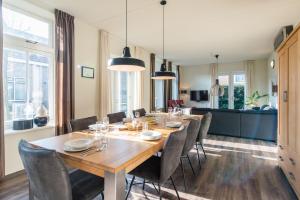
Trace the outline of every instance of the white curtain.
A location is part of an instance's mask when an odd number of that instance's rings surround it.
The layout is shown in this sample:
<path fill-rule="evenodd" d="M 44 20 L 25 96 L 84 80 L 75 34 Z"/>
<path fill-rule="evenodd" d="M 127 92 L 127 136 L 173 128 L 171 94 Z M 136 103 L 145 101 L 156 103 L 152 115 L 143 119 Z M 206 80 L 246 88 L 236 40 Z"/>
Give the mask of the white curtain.
<path fill-rule="evenodd" d="M 100 73 L 99 77 L 100 77 L 99 83 L 100 93 L 99 99 L 100 103 L 99 113 L 99 117 L 104 117 L 109 113 L 111 113 L 112 109 L 112 104 L 111 89 L 110 85 L 111 81 L 111 72 L 107 69 L 109 58 L 110 60 L 110 49 L 109 34 L 102 30 L 99 32 L 100 42 L 100 64 L 99 69 L 100 67 L 99 73 Z"/>
<path fill-rule="evenodd" d="M 253 92 L 254 76 L 255 61 L 247 60 L 249 61 L 244 61 L 245 72 L 246 76 L 246 97 L 249 97 Z"/>
<path fill-rule="evenodd" d="M 211 77 L 211 86 L 212 88 L 215 84 L 216 80 L 218 77 L 218 65 L 216 63 L 212 63 L 211 65 L 210 63 Z M 210 94 L 211 98 L 210 100 L 211 106 L 211 108 L 217 108 L 218 106 L 218 96 L 212 93 L 215 92 L 211 90 L 211 96 Z"/>

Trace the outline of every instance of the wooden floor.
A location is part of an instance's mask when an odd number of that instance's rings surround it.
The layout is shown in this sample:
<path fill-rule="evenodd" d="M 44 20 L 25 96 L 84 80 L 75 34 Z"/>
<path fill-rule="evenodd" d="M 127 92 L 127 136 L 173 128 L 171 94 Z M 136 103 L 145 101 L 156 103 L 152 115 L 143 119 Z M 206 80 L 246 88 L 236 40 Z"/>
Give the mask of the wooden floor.
<path fill-rule="evenodd" d="M 180 195 L 183 200 L 208 200 L 212 199 L 233 200 L 261 200 L 275 200 L 279 199 L 286 200 L 290 200 L 297 199 L 281 171 L 277 166 L 276 156 L 276 147 L 274 143 L 254 140 L 217 136 L 210 136 L 205 143 L 205 147 L 207 154 L 207 161 L 202 157 L 202 169 L 198 170 L 196 176 L 193 175 L 188 163 L 184 163 L 188 181 L 188 191 L 184 192 L 183 177 L 179 167 L 173 177 Z M 0 199 L 15 200 L 28 200 L 28 185 L 25 175 L 22 174 L 10 179 L 0 182 Z M 151 184 L 147 184 L 144 192 L 139 185 L 134 185 L 130 197 L 131 200 L 158 199 L 156 191 Z M 163 199 L 177 199 L 175 192 L 168 181 L 162 188 L 162 192 Z M 198 164 L 195 150 L 190 153 L 194 167 L 198 169 Z"/>

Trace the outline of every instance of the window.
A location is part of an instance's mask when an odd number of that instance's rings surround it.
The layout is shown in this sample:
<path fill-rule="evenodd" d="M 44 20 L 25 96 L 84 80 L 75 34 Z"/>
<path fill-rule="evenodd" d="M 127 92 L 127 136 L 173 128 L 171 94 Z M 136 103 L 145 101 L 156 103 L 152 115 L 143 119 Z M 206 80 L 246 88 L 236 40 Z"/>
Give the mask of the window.
<path fill-rule="evenodd" d="M 3 7 L 3 25 L 4 39 L 3 62 L 4 91 L 5 125 L 6 129 L 12 129 L 12 120 L 21 119 L 32 118 L 34 114 L 34 110 L 40 105 L 44 105 L 49 110 L 50 120 L 53 116 L 53 97 L 54 93 L 53 88 L 53 72 L 54 58 L 52 46 L 51 36 L 52 22 L 35 18 L 24 12 L 20 12 L 14 9 Z M 30 40 L 30 45 L 28 45 L 28 40 Z M 48 45 L 47 49 L 44 45 Z"/>
<path fill-rule="evenodd" d="M 245 85 L 246 83 L 245 78 L 245 74 L 236 72 L 235 73 L 228 75 L 222 75 L 218 76 L 220 85 L 223 86 L 224 90 L 224 95 L 221 97 L 219 97 L 219 108 L 224 109 L 242 109 L 244 108 L 245 100 Z"/>
<path fill-rule="evenodd" d="M 155 90 L 155 108 L 158 109 L 164 108 L 164 81 L 162 80 L 154 80 Z M 155 71 L 159 71 L 161 66 L 162 61 L 157 59 L 156 57 L 155 64 Z"/>

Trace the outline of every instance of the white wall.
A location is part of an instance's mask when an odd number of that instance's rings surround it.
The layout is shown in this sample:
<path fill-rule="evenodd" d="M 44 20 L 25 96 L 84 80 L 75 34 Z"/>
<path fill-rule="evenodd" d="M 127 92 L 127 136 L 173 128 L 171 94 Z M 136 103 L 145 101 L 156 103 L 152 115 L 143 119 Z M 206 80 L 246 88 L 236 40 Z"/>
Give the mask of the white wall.
<path fill-rule="evenodd" d="M 278 104 L 277 95 L 272 96 L 272 81 L 273 83 L 278 85 L 278 63 L 276 59 L 276 53 L 274 52 L 272 52 L 268 59 L 268 83 L 269 99 L 270 103 L 272 106 L 277 108 L 278 106 Z M 275 60 L 275 66 L 273 70 L 270 66 L 270 62 L 273 60 Z"/>
<path fill-rule="evenodd" d="M 98 72 L 99 68 L 99 32 L 97 28 L 89 25 L 86 23 L 76 18 L 75 19 L 75 63 L 74 67 L 75 75 L 75 118 L 81 118 L 95 115 L 97 116 L 99 112 L 99 76 Z M 94 72 L 95 78 L 93 79 L 81 77 L 81 70 L 80 66 L 85 66 L 89 67 L 94 68 Z"/>
<path fill-rule="evenodd" d="M 211 74 L 210 65 L 203 65 L 199 66 L 189 66 L 181 68 L 181 88 L 191 90 L 206 90 L 210 91 L 211 85 Z M 254 82 L 253 91 L 258 90 L 260 94 L 268 94 L 269 91 L 268 86 L 268 70 L 267 59 L 261 59 L 259 60 L 255 60 L 255 78 Z M 244 66 L 244 62 L 236 62 L 234 63 L 225 63 L 219 64 L 219 68 L 218 73 L 221 74 L 230 74 L 234 72 L 245 72 Z M 210 103 L 208 102 L 201 103 L 192 101 L 190 101 L 190 95 L 185 95 L 181 96 L 185 101 L 188 106 L 201 107 L 210 107 Z M 268 99 L 264 99 L 264 101 L 260 103 L 262 104 L 268 103 Z"/>

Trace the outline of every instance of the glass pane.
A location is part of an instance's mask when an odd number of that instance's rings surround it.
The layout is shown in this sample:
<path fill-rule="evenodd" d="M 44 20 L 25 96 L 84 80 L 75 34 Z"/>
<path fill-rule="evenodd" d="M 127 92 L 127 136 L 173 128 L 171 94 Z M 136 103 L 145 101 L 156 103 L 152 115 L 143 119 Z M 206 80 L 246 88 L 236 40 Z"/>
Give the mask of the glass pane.
<path fill-rule="evenodd" d="M 32 17 L 30 17 L 26 15 L 19 12 L 14 11 L 7 8 L 3 8 L 3 30 L 4 34 L 6 34 L 37 42 L 47 45 L 49 45 L 49 28 L 50 30 L 49 23 L 48 23 Z"/>
<path fill-rule="evenodd" d="M 222 87 L 223 85 L 224 91 L 224 95 L 220 97 L 219 98 L 219 108 L 222 109 L 228 109 L 229 107 L 229 76 L 227 75 L 223 75 L 218 77 L 219 81 L 219 83 Z"/>
<path fill-rule="evenodd" d="M 32 104 L 36 106 L 42 104 L 48 109 L 49 109 L 49 99 L 48 95 L 49 91 L 49 68 L 50 60 L 49 56 L 32 53 L 30 53 L 29 56 L 29 64 L 28 68 L 29 74 L 28 78 L 29 92 L 29 103 L 34 103 Z"/>
<path fill-rule="evenodd" d="M 244 108 L 245 94 L 245 75 L 243 74 L 236 74 L 238 75 L 234 75 L 234 105 L 234 109 L 242 109 Z"/>
<path fill-rule="evenodd" d="M 127 95 L 128 97 L 127 85 L 128 73 L 126 72 L 120 72 L 120 111 L 127 112 Z"/>

